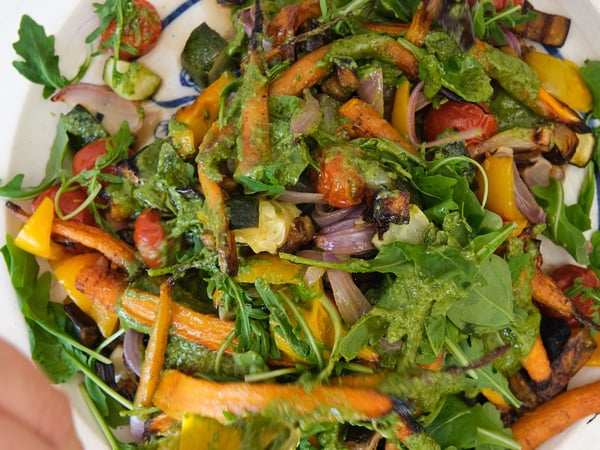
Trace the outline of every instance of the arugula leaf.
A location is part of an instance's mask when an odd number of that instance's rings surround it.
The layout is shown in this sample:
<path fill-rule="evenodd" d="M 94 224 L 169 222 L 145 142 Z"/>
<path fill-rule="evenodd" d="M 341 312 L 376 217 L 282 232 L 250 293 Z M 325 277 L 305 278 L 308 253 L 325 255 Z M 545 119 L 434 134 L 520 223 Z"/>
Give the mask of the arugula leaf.
<path fill-rule="evenodd" d="M 47 271 L 38 280 L 39 266 L 34 257 L 14 245 L 12 237 L 7 236 L 5 245 L 1 250 L 11 277 L 11 281 L 16 293 L 20 308 L 25 318 L 29 331 L 29 336 L 32 358 L 43 370 L 53 383 L 62 383 L 72 378 L 78 370 L 63 351 L 62 342 L 69 342 L 74 341 L 64 331 L 64 313 L 60 304 L 50 303 L 50 289 L 51 277 Z M 52 329 L 56 330 L 51 334 Z"/>
<path fill-rule="evenodd" d="M 523 12 L 521 5 L 514 5 L 511 0 L 511 5 L 497 12 L 493 2 L 486 1 L 478 2 L 473 14 L 473 23 L 475 34 L 477 38 L 495 42 L 499 45 L 506 44 L 505 34 L 501 27 L 510 28 L 514 28 L 515 26 L 531 22 L 537 18 L 537 14 L 533 11 Z"/>
<path fill-rule="evenodd" d="M 514 440 L 510 431 L 504 427 L 499 412 L 491 403 L 477 404 L 470 406 L 457 396 L 453 395 L 446 398 L 443 406 L 433 422 L 427 426 L 427 430 L 442 448 L 486 448 L 490 450 L 495 449 L 511 449 L 518 450 L 521 446 Z"/>
<path fill-rule="evenodd" d="M 580 71 L 582 78 L 592 93 L 593 103 L 592 114 L 596 117 L 600 117 L 600 61 L 586 60 Z"/>
<path fill-rule="evenodd" d="M 90 62 L 89 57 L 83 62 L 75 76 L 70 80 L 61 74 L 59 66 L 59 58 L 55 50 L 55 36 L 47 36 L 44 28 L 27 15 L 23 15 L 18 29 L 19 40 L 12 45 L 18 55 L 22 57 L 23 61 L 13 61 L 13 65 L 21 74 L 34 83 L 42 85 L 44 98 L 50 97 L 55 91 L 80 80 L 86 72 Z"/>
<path fill-rule="evenodd" d="M 69 148 L 68 143 L 69 138 L 62 121 L 59 121 L 55 138 L 50 151 L 50 155 L 46 165 L 44 177 L 38 185 L 26 188 L 22 186 L 25 176 L 24 174 L 17 174 L 14 178 L 4 185 L 0 187 L 0 197 L 20 200 L 34 198 L 54 184 L 57 179 L 64 173 L 63 166 L 64 161 Z"/>
<path fill-rule="evenodd" d="M 507 262 L 496 255 L 492 255 L 480 264 L 480 275 L 475 286 L 469 292 L 467 296 L 454 303 L 448 312 L 448 317 L 458 328 L 463 330 L 467 329 L 478 333 L 492 329 L 498 329 L 510 325 L 514 318 L 513 307 L 512 281 L 510 271 Z"/>
<path fill-rule="evenodd" d="M 586 240 L 581 229 L 580 229 L 570 220 L 565 203 L 563 186 L 558 180 L 551 178 L 548 186 L 544 187 L 539 185 L 533 187 L 533 192 L 538 202 L 544 209 L 547 215 L 546 223 L 548 227 L 542 232 L 554 242 L 564 247 L 575 259 L 579 264 L 586 265 L 589 263 L 589 256 L 587 250 Z"/>

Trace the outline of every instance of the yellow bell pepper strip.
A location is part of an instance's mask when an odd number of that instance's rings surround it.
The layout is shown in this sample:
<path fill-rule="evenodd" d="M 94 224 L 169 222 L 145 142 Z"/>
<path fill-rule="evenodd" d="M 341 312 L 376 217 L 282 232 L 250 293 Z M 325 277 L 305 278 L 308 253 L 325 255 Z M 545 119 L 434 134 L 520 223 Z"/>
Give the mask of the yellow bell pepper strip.
<path fill-rule="evenodd" d="M 18 247 L 36 256 L 52 260 L 58 259 L 64 256 L 64 252 L 61 246 L 52 241 L 52 226 L 54 218 L 54 202 L 49 198 L 44 198 L 36 210 L 27 220 L 25 224 L 14 239 L 14 244 Z"/>
<path fill-rule="evenodd" d="M 192 132 L 193 136 L 193 140 L 192 147 L 197 147 L 201 142 L 211 125 L 218 117 L 220 105 L 220 97 L 226 87 L 237 78 L 229 72 L 224 72 L 221 76 L 203 90 L 198 96 L 192 104 L 180 108 L 175 114 L 175 120 L 187 125 Z M 189 135 L 182 135 L 184 138 L 189 140 Z M 181 142 L 182 146 L 185 143 Z"/>
<path fill-rule="evenodd" d="M 240 416 L 246 413 L 260 412 L 275 401 L 284 402 L 297 413 L 301 415 L 309 415 L 322 410 L 325 419 L 334 421 L 338 419 L 340 411 L 346 411 L 357 420 L 367 420 L 384 416 L 392 411 L 392 400 L 385 395 L 373 390 L 334 385 L 319 385 L 307 392 L 302 386 L 271 383 L 218 382 L 195 378 L 174 370 L 168 370 L 162 376 L 153 399 L 154 405 L 160 408 L 168 415 L 179 420 L 183 419 L 186 412 L 199 414 L 221 421 L 226 419 L 224 412 L 229 412 Z"/>
<path fill-rule="evenodd" d="M 570 60 L 561 59 L 551 55 L 534 51 L 525 54 L 523 58 L 528 65 L 535 71 L 543 88 L 549 93 L 570 107 L 578 111 L 586 112 L 590 111 L 592 104 L 592 96 L 581 75 L 579 66 Z"/>
<path fill-rule="evenodd" d="M 537 89 L 537 95 L 531 91 L 531 87 L 525 83 L 515 83 L 515 78 L 504 70 L 506 65 L 520 65 L 519 70 L 532 71 L 525 62 L 518 58 L 507 54 L 480 40 L 470 50 L 471 54 L 481 63 L 485 71 L 490 77 L 495 79 L 513 96 L 541 116 L 564 123 L 574 130 L 581 133 L 589 131 L 589 127 L 578 113 L 570 107 L 553 96 L 541 84 Z M 511 58 L 502 64 L 502 58 Z"/>
<path fill-rule="evenodd" d="M 242 448 L 242 443 L 244 431 L 240 424 L 224 424 L 213 418 L 203 416 L 199 414 L 189 413 L 185 413 L 182 420 L 181 431 L 178 450 L 225 450 L 238 448 Z"/>
<path fill-rule="evenodd" d="M 253 283 L 260 277 L 270 284 L 293 284 L 297 285 L 302 283 L 304 275 L 306 270 L 306 266 L 289 261 L 280 259 L 279 257 L 265 252 L 249 256 L 240 267 L 237 274 L 233 279 L 239 283 Z"/>
<path fill-rule="evenodd" d="M 405 78 L 396 88 L 391 118 L 391 123 L 401 136 L 408 136 L 408 120 L 407 113 L 410 94 L 410 82 Z"/>
<path fill-rule="evenodd" d="M 159 383 L 160 373 L 163 367 L 165 354 L 168 340 L 172 311 L 172 304 L 171 295 L 173 284 L 171 280 L 161 283 L 159 300 L 156 308 L 155 319 L 152 326 L 148 343 L 146 347 L 144 359 L 141 369 L 140 377 L 134 401 L 135 408 L 139 408 L 151 406 L 154 393 Z"/>
<path fill-rule="evenodd" d="M 58 282 L 73 301 L 83 311 L 95 321 L 103 336 L 107 337 L 116 331 L 119 320 L 117 313 L 109 309 L 103 304 L 90 297 L 77 288 L 77 279 L 82 270 L 87 267 L 94 267 L 100 264 L 108 264 L 102 255 L 95 253 L 85 253 L 72 256 L 63 259 L 58 262 L 52 264 L 53 272 Z"/>
<path fill-rule="evenodd" d="M 482 163 L 488 182 L 488 194 L 485 208 L 500 215 L 505 222 L 514 222 L 518 225 L 514 233 L 517 235 L 527 226 L 528 222 L 526 218 L 519 210 L 516 205 L 514 189 L 514 178 L 516 175 L 514 171 L 514 162 L 512 156 L 489 155 Z M 480 200 L 483 195 L 482 189 L 478 192 Z M 479 186 L 483 186 L 482 182 Z"/>

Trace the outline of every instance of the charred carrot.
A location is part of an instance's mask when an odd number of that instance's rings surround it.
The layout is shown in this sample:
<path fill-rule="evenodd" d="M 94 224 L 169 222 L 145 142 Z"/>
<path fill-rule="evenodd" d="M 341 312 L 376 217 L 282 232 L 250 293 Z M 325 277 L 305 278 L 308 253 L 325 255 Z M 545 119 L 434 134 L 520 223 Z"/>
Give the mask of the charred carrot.
<path fill-rule="evenodd" d="M 534 275 L 531 282 L 532 288 L 532 296 L 535 301 L 542 305 L 551 309 L 567 318 L 573 318 L 582 325 L 598 329 L 600 329 L 600 325 L 596 324 L 589 318 L 580 312 L 578 308 L 573 303 L 571 299 L 565 295 L 563 291 L 559 288 L 551 277 L 538 269 Z"/>
<path fill-rule="evenodd" d="M 392 37 L 375 33 L 365 33 L 340 39 L 309 53 L 290 66 L 272 81 L 269 90 L 270 95 L 299 95 L 306 89 L 326 78 L 333 70 L 335 58 L 346 57 L 355 59 L 372 58 L 396 66 L 411 78 L 416 78 L 418 74 L 418 62 L 412 52 L 406 48 Z"/>
<path fill-rule="evenodd" d="M 127 285 L 127 280 L 123 273 L 111 270 L 107 266 L 97 264 L 93 266 L 87 265 L 81 268 L 75 279 L 75 286 L 78 291 L 92 299 L 94 303 L 106 310 L 112 312 L 116 312 L 118 302 Z"/>
<path fill-rule="evenodd" d="M 329 412 L 327 419 L 338 420 L 339 411 L 346 411 L 354 416 L 357 421 L 380 417 L 392 411 L 392 400 L 385 395 L 373 390 L 353 388 L 341 386 L 320 385 L 307 392 L 302 386 L 271 383 L 254 384 L 239 382 L 222 383 L 191 377 L 174 370 L 169 370 L 162 376 L 153 399 L 154 404 L 160 408 L 169 416 L 179 420 L 183 418 L 185 411 L 224 421 L 224 411 L 239 415 L 251 412 L 259 412 L 274 402 L 283 401 L 298 414 L 307 415 L 318 411 Z"/>
<path fill-rule="evenodd" d="M 246 100 L 242 106 L 240 118 L 240 151 L 237 166 L 234 172 L 234 179 L 238 180 L 242 177 L 248 176 L 259 178 L 264 168 L 262 162 L 270 155 L 270 129 L 267 80 L 263 73 L 262 62 L 256 49 L 250 49 L 249 58 L 245 68 L 246 72 L 245 82 L 241 87 L 239 95 L 244 95 Z"/>
<path fill-rule="evenodd" d="M 278 46 L 283 43 L 286 39 L 291 38 L 301 25 L 309 19 L 314 18 L 318 18 L 321 14 L 321 10 L 319 2 L 314 0 L 306 0 L 298 3 L 284 6 L 271 20 L 267 27 L 267 34 L 273 39 L 273 46 Z"/>
<path fill-rule="evenodd" d="M 53 234 L 64 238 L 69 241 L 80 243 L 88 248 L 96 250 L 102 254 L 108 259 L 119 267 L 133 273 L 138 265 L 135 249 L 123 241 L 114 237 L 107 232 L 99 228 L 75 221 L 65 221 L 55 218 L 53 222 L 52 229 Z M 6 205 L 20 220 L 26 221 L 30 215 L 17 205 L 11 202 L 7 202 Z"/>
<path fill-rule="evenodd" d="M 218 183 L 208 177 L 201 162 L 198 162 L 198 175 L 201 187 L 204 194 L 207 207 L 208 230 L 212 232 L 214 236 L 217 251 L 220 270 L 224 273 L 231 276 L 236 275 L 238 268 L 238 261 L 234 235 L 229 228 L 224 195 Z"/>
<path fill-rule="evenodd" d="M 163 366 L 165 354 L 169 333 L 169 327 L 171 322 L 172 308 L 171 292 L 173 285 L 171 281 L 162 282 L 158 303 L 156 307 L 155 319 L 152 325 L 148 342 L 146 349 L 134 402 L 134 405 L 138 408 L 151 406 L 154 393 L 159 383 L 160 375 Z"/>
<path fill-rule="evenodd" d="M 523 61 L 518 58 L 505 54 L 500 50 L 478 39 L 478 42 L 469 50 L 481 64 L 488 75 L 496 80 L 513 96 L 537 113 L 547 118 L 564 123 L 577 132 L 587 132 L 589 128 L 577 112 L 555 98 L 540 86 L 537 92 L 531 90 L 530 83 L 523 82 L 527 77 L 511 77 L 504 73 L 504 65 L 497 61 L 502 58 L 512 58 L 516 63 L 521 65 L 523 73 L 530 73 L 535 77 L 533 70 Z"/>
<path fill-rule="evenodd" d="M 415 147 L 410 143 L 386 120 L 381 116 L 368 104 L 358 98 L 352 98 L 342 105 L 339 109 L 340 114 L 351 121 L 353 127 L 356 131 L 357 136 L 364 137 L 370 137 L 385 138 L 395 142 L 411 153 L 417 154 Z"/>
<path fill-rule="evenodd" d="M 215 316 L 198 312 L 173 301 L 170 326 L 173 332 L 177 335 L 212 351 L 218 351 L 234 329 L 234 323 L 222 320 Z M 151 327 L 156 319 L 156 308 L 159 301 L 158 296 L 132 288 L 126 290 L 121 299 L 120 314 L 128 320 L 133 320 L 144 326 Z M 228 348 L 226 352 L 231 353 L 232 349 Z"/>
<path fill-rule="evenodd" d="M 382 22 L 370 21 L 363 24 L 364 28 L 370 31 L 379 33 L 383 33 L 388 34 L 394 36 L 399 36 L 407 32 L 410 25 L 405 23 L 393 22 Z"/>
<path fill-rule="evenodd" d="M 305 55 L 289 67 L 276 78 L 269 86 L 269 95 L 300 95 L 304 89 L 312 86 L 325 78 L 331 71 L 329 64 L 324 63 L 323 60 L 331 47 L 330 43 Z"/>
<path fill-rule="evenodd" d="M 534 342 L 530 351 L 524 361 L 524 367 L 531 379 L 538 383 L 548 381 L 552 375 L 552 370 L 549 358 L 541 338 L 541 334 L 538 334 Z"/>
<path fill-rule="evenodd" d="M 600 412 L 600 380 L 588 385 L 577 387 L 565 392 L 542 404 L 531 412 L 526 413 L 511 426 L 514 438 L 521 444 L 522 450 L 532 450 L 584 417 Z"/>

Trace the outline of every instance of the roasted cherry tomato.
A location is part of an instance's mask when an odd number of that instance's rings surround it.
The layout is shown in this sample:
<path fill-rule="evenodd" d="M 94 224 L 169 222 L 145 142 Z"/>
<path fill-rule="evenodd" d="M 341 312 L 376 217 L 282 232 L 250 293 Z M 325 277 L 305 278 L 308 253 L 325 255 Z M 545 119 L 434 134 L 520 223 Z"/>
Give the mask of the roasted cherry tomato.
<path fill-rule="evenodd" d="M 579 279 L 579 284 L 588 288 L 600 288 L 600 281 L 595 273 L 590 269 L 572 264 L 567 264 L 557 268 L 550 274 L 552 278 L 556 282 L 557 286 L 563 290 L 567 290 L 574 286 L 575 281 Z M 585 297 L 582 293 L 572 298 L 576 307 L 587 317 L 592 317 L 595 307 L 595 301 L 591 298 Z"/>
<path fill-rule="evenodd" d="M 154 5 L 145 0 L 130 0 L 125 8 L 122 34 L 121 39 L 121 47 L 119 53 L 119 58 L 127 60 L 139 57 L 149 52 L 155 45 L 162 31 L 162 25 L 160 17 Z M 116 21 L 113 20 L 107 27 L 101 36 L 101 42 L 103 46 L 114 34 L 116 27 Z"/>
<path fill-rule="evenodd" d="M 74 174 L 76 175 L 86 170 L 94 169 L 96 161 L 99 157 L 107 153 L 106 140 L 102 139 L 87 145 L 78 151 L 74 156 L 72 162 L 72 169 Z M 105 173 L 108 173 L 116 175 L 118 173 L 116 166 L 112 165 L 101 170 Z"/>
<path fill-rule="evenodd" d="M 335 147 L 323 152 L 320 165 L 320 171 L 317 178 L 317 192 L 323 194 L 328 204 L 335 207 L 347 207 L 359 204 L 363 199 L 366 192 L 366 183 L 364 178 L 356 164 L 354 164 L 353 152 L 346 147 Z"/>
<path fill-rule="evenodd" d="M 62 192 L 59 198 L 58 205 L 63 215 L 67 215 L 76 210 L 87 198 L 87 194 L 80 189 L 75 189 Z M 59 185 L 55 185 L 45 191 L 32 201 L 32 208 L 34 211 L 45 197 L 49 197 L 54 201 L 57 193 L 60 187 Z M 88 225 L 97 225 L 93 215 L 90 210 L 86 208 L 74 216 L 71 220 L 82 222 Z"/>
<path fill-rule="evenodd" d="M 481 135 L 475 138 L 469 139 L 466 143 L 469 145 L 475 144 L 484 140 L 496 133 L 498 129 L 498 124 L 495 116 L 484 103 L 461 103 L 453 101 L 448 101 L 437 108 L 431 107 L 426 114 L 424 120 L 424 136 L 426 140 L 431 141 L 437 139 L 438 135 L 448 129 L 459 131 L 466 131 L 475 128 L 481 128 Z"/>
<path fill-rule="evenodd" d="M 161 223 L 161 217 L 159 212 L 155 210 L 146 209 L 136 217 L 133 236 L 134 243 L 144 263 L 151 268 L 157 268 L 163 266 L 166 260 L 167 248 L 167 237 L 164 229 Z"/>

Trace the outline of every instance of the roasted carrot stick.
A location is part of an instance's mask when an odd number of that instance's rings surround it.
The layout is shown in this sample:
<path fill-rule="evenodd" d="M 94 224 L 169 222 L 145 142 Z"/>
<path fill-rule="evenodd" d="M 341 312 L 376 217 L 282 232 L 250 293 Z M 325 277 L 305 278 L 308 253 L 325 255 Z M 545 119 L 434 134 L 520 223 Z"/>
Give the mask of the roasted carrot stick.
<path fill-rule="evenodd" d="M 135 249 L 123 241 L 114 237 L 107 232 L 99 228 L 75 221 L 65 221 L 55 218 L 52 227 L 52 233 L 73 242 L 77 242 L 89 248 L 94 249 L 102 254 L 108 259 L 119 267 L 126 270 L 131 273 L 134 272 L 138 264 L 136 257 Z M 6 205 L 20 220 L 26 221 L 30 215 L 17 205 L 11 202 L 7 202 Z"/>
<path fill-rule="evenodd" d="M 355 97 L 349 100 L 339 108 L 340 115 L 350 120 L 356 132 L 357 136 L 368 137 L 386 138 L 397 143 L 406 150 L 414 154 L 418 154 L 416 148 L 410 143 L 386 120 L 381 116 L 367 103 Z"/>
<path fill-rule="evenodd" d="M 600 413 L 600 380 L 588 385 L 577 387 L 563 393 L 544 403 L 532 411 L 525 414 L 511 426 L 514 438 L 521 444 L 522 450 L 529 450 L 534 449 L 555 435 L 559 433 L 580 419 L 592 414 Z"/>
<path fill-rule="evenodd" d="M 172 312 L 172 306 L 171 293 L 173 285 L 171 281 L 162 282 L 159 299 L 156 309 L 155 319 L 151 329 L 150 336 L 146 347 L 144 359 L 141 370 L 139 382 L 134 401 L 135 406 L 138 408 L 151 406 L 154 393 L 159 383 L 160 375 L 164 362 L 165 353 L 167 345 Z"/>
<path fill-rule="evenodd" d="M 171 306 L 172 312 L 170 326 L 173 331 L 179 336 L 213 351 L 218 351 L 223 343 L 234 329 L 234 323 L 222 320 L 215 316 L 197 312 L 174 301 Z M 156 295 L 130 288 L 126 290 L 121 299 L 121 313 L 145 326 L 152 326 L 156 319 L 156 310 L 159 300 Z M 226 352 L 231 353 L 232 349 L 228 348 Z"/>
<path fill-rule="evenodd" d="M 533 299 L 542 305 L 551 309 L 568 318 L 572 318 L 576 320 L 582 325 L 598 329 L 600 329 L 600 325 L 596 324 L 589 318 L 582 314 L 579 310 L 557 285 L 551 277 L 538 269 L 532 279 L 532 295 Z"/>
<path fill-rule="evenodd" d="M 257 49 L 250 49 L 248 61 L 245 67 L 246 73 L 245 81 L 240 90 L 239 95 L 244 95 L 246 99 L 241 109 L 240 124 L 240 146 L 241 152 L 238 156 L 238 162 L 234 174 L 234 179 L 238 180 L 244 176 L 259 177 L 264 168 L 262 161 L 270 155 L 270 129 L 267 80 L 263 72 L 262 63 Z"/>
<path fill-rule="evenodd" d="M 111 270 L 106 266 L 97 264 L 93 266 L 83 266 L 75 278 L 75 286 L 78 291 L 90 298 L 97 304 L 107 311 L 116 312 L 118 302 L 127 285 L 126 277 L 123 273 Z"/>
<path fill-rule="evenodd" d="M 357 421 L 380 417 L 392 411 L 392 400 L 385 395 L 373 390 L 336 386 L 320 385 L 307 392 L 302 386 L 271 383 L 254 384 L 239 382 L 223 383 L 194 378 L 177 371 L 170 370 L 163 374 L 153 399 L 154 404 L 171 417 L 180 420 L 185 412 L 194 413 L 220 420 L 225 420 L 224 411 L 239 415 L 251 412 L 259 412 L 273 402 L 284 401 L 299 414 L 309 414 L 326 409 L 331 412 L 329 420 L 338 420 L 339 409 L 355 413 Z"/>
<path fill-rule="evenodd" d="M 540 87 L 538 91 L 537 95 L 532 95 L 530 87 L 522 83 L 514 83 L 513 80 L 508 85 L 504 85 L 505 89 L 516 98 L 537 113 L 547 118 L 564 123 L 577 132 L 584 132 L 589 131 L 589 127 L 585 123 L 578 113 L 565 104 L 556 99 L 544 89 Z M 499 73 L 501 73 L 500 65 L 493 61 L 497 58 L 489 58 L 488 54 L 496 52 L 499 56 L 501 51 L 482 41 L 480 40 L 469 50 L 481 64 L 490 77 L 498 79 L 501 85 L 508 82 L 500 79 Z M 520 62 L 525 65 L 523 69 L 527 68 L 524 62 Z"/>
<path fill-rule="evenodd" d="M 366 33 L 343 38 L 305 55 L 280 74 L 271 84 L 269 90 L 270 95 L 299 95 L 306 89 L 326 78 L 333 69 L 335 57 L 347 57 L 355 59 L 373 58 L 386 63 L 394 65 L 404 72 L 409 78 L 416 78 L 418 74 L 418 62 L 412 52 L 406 48 L 392 37 L 376 33 Z"/>
<path fill-rule="evenodd" d="M 283 43 L 286 39 L 291 38 L 300 26 L 307 20 L 311 18 L 318 18 L 321 14 L 321 10 L 319 2 L 314 0 L 306 0 L 298 3 L 285 6 L 272 18 L 267 27 L 267 34 L 272 38 L 274 47 L 278 46 Z"/>
<path fill-rule="evenodd" d="M 300 95 L 304 89 L 312 86 L 325 78 L 329 73 L 331 69 L 328 65 L 321 62 L 330 49 L 330 44 L 321 47 L 305 55 L 289 67 L 276 78 L 269 86 L 269 95 Z"/>
<path fill-rule="evenodd" d="M 549 380 L 552 374 L 552 370 L 549 359 L 540 335 L 539 333 L 530 351 L 526 357 L 524 363 L 524 367 L 531 379 L 536 382 L 539 383 Z"/>

